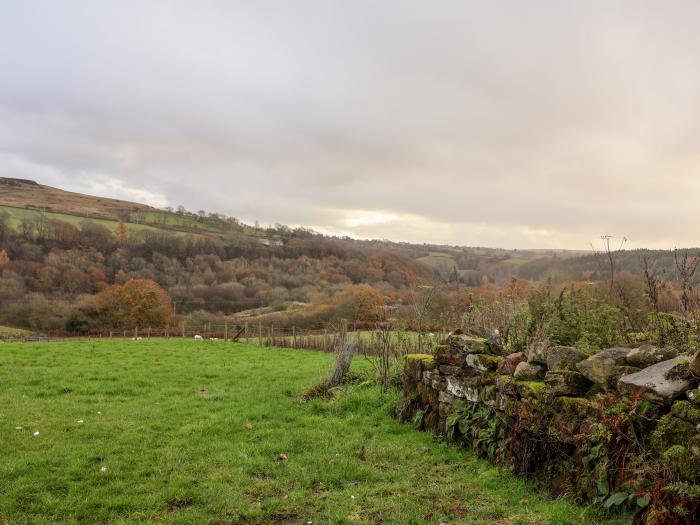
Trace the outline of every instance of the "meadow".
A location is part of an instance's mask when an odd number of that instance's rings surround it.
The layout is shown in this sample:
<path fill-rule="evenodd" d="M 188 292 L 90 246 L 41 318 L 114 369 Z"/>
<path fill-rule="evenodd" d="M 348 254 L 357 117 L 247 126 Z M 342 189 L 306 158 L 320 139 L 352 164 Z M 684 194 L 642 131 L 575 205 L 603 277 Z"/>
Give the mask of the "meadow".
<path fill-rule="evenodd" d="M 320 352 L 267 348 L 239 343 L 156 339 L 136 341 L 114 340 L 50 343 L 0 343 L 0 524 L 95 523 L 268 524 L 274 523 L 531 524 L 608 523 L 592 509 L 579 507 L 565 499 L 551 499 L 530 484 L 496 468 L 452 444 L 395 420 L 392 413 L 399 393 L 380 394 L 367 359 L 356 357 L 353 367 L 354 383 L 341 388 L 334 399 L 300 402 L 302 391 L 329 371 L 334 356 Z"/>

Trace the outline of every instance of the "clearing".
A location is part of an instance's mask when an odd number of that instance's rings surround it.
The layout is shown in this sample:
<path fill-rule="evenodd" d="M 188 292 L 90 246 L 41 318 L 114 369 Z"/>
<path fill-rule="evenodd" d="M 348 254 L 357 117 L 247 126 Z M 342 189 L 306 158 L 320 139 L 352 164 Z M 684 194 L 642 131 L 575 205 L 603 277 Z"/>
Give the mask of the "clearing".
<path fill-rule="evenodd" d="M 107 340 L 57 343 L 0 343 L 0 523 L 165 523 L 270 524 L 274 523 L 531 524 L 604 523 L 596 512 L 562 499 L 549 499 L 527 483 L 493 467 L 464 450 L 396 421 L 391 414 L 397 395 L 381 396 L 375 383 L 366 381 L 345 387 L 334 401 L 317 400 L 306 404 L 299 402 L 300 392 L 329 370 L 333 356 L 319 352 L 255 347 L 247 344 L 184 340 Z M 372 369 L 364 358 L 356 358 L 353 370 L 360 375 Z"/>

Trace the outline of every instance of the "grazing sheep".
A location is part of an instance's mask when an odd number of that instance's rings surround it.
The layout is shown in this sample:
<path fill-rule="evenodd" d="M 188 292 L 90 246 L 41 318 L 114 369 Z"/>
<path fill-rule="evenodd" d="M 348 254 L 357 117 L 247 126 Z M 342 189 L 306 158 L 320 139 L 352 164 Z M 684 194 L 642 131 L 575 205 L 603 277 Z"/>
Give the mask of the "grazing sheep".
<path fill-rule="evenodd" d="M 203 340 L 203 337 L 201 335 L 197 334 L 195 336 L 194 334 L 194 339 L 197 340 Z"/>

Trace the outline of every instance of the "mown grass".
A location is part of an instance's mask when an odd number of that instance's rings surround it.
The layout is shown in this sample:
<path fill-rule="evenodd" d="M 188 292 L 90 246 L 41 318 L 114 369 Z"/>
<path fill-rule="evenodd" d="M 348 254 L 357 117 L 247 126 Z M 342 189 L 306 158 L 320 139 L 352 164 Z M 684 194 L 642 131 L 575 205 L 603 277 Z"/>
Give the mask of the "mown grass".
<path fill-rule="evenodd" d="M 243 344 L 173 340 L 118 340 L 94 342 L 30 343 L 0 343 L 0 524 L 71 523 L 260 523 L 461 523 L 538 524 L 601 523 L 596 513 L 561 499 L 549 499 L 523 481 L 496 469 L 459 448 L 397 421 L 391 416 L 397 394 L 381 396 L 374 384 L 349 386 L 333 401 L 299 402 L 300 393 L 329 369 L 333 356 L 317 352 L 263 348 Z M 355 371 L 369 371 L 366 361 L 356 358 Z"/>

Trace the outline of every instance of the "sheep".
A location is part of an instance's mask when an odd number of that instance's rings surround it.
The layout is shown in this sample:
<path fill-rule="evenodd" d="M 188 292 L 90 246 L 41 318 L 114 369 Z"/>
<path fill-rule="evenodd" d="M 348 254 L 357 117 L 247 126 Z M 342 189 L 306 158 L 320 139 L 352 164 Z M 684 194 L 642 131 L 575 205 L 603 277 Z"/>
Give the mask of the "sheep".
<path fill-rule="evenodd" d="M 201 335 L 197 334 L 195 336 L 194 334 L 194 339 L 197 340 L 203 340 L 203 337 Z"/>

